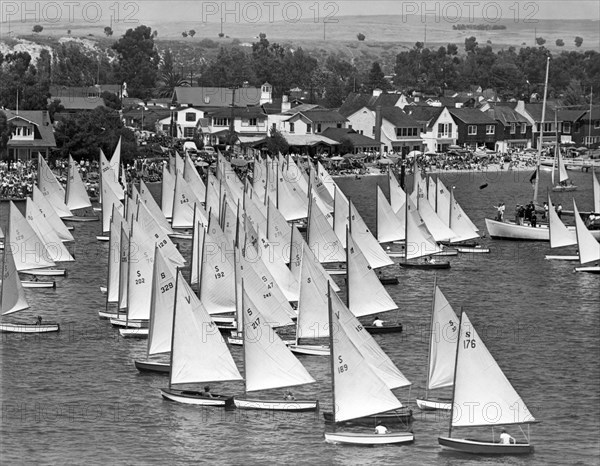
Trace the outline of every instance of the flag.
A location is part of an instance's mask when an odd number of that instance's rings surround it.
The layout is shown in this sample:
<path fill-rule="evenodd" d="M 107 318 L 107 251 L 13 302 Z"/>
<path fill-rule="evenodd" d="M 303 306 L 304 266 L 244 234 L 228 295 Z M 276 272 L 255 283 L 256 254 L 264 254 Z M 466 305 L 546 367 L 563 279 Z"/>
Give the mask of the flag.
<path fill-rule="evenodd" d="M 529 180 L 532 184 L 534 183 L 537 177 L 537 173 L 538 169 L 536 167 L 536 169 L 531 176 Z"/>

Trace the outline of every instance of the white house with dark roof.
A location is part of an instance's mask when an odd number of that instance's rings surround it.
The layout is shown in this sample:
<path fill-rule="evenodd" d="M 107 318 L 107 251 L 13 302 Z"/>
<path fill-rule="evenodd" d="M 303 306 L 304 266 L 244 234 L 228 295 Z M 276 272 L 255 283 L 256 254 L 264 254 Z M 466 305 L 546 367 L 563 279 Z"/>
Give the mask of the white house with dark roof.
<path fill-rule="evenodd" d="M 201 119 L 205 118 L 206 110 L 190 107 L 178 107 L 171 110 L 169 116 L 157 121 L 156 126 L 156 132 L 168 135 L 172 130 L 174 137 L 186 139 L 192 138 L 197 134 Z"/>
<path fill-rule="evenodd" d="M 434 107 L 430 107 L 430 111 L 421 111 L 413 115 L 417 118 L 427 122 L 426 123 L 421 134 L 422 139 L 425 145 L 425 150 L 431 152 L 444 152 L 452 145 L 457 144 L 458 134 L 458 127 L 453 118 L 448 108 L 444 107 L 441 111 L 436 111 Z"/>
<path fill-rule="evenodd" d="M 336 110 L 323 109 L 319 108 L 314 108 L 309 110 L 299 111 L 288 117 L 282 120 L 279 129 L 282 133 L 295 134 L 318 134 L 329 128 L 346 128 L 347 119 Z"/>
<path fill-rule="evenodd" d="M 269 83 L 265 83 L 259 88 L 246 86 L 233 89 L 226 87 L 176 87 L 173 93 L 172 102 L 179 106 L 193 107 L 198 109 L 209 108 L 214 108 L 231 107 L 232 104 L 237 107 L 258 106 L 272 101 L 272 87 Z"/>
<path fill-rule="evenodd" d="M 7 144 L 8 160 L 18 160 L 27 161 L 37 157 L 40 154 L 47 158 L 50 150 L 56 147 L 56 143 L 52 127 L 47 110 L 24 110 L 16 111 L 4 109 L 0 111 L 6 115 L 7 122 L 15 127 Z"/>

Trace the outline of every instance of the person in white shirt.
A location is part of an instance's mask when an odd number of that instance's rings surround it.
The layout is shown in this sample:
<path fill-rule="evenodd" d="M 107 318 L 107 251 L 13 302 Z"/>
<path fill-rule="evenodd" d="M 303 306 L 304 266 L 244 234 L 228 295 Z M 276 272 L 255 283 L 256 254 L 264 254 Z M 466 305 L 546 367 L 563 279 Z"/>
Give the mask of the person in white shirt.
<path fill-rule="evenodd" d="M 384 323 L 384 321 L 382 320 L 377 316 L 374 321 L 373 324 L 373 326 L 378 327 L 383 327 Z"/>
<path fill-rule="evenodd" d="M 386 434 L 390 433 L 388 429 L 380 422 L 379 422 L 375 428 L 375 433 L 378 434 Z"/>
<path fill-rule="evenodd" d="M 512 444 L 516 443 L 516 441 L 512 436 L 507 433 L 505 429 L 503 429 L 501 434 L 500 435 L 500 443 L 503 444 Z"/>

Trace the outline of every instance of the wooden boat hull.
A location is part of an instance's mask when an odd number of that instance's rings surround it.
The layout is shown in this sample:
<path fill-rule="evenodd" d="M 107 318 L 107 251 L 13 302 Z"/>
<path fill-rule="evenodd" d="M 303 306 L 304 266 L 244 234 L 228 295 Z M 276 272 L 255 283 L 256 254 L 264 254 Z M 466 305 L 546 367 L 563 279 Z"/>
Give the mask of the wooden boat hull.
<path fill-rule="evenodd" d="M 369 325 L 365 325 L 364 327 L 368 332 L 372 334 L 395 333 L 401 333 L 403 329 L 402 323 L 398 323 L 393 325 L 385 325 L 381 327 L 377 326 Z"/>
<path fill-rule="evenodd" d="M 405 252 L 401 251 L 402 252 L 387 252 L 388 257 L 393 258 L 402 258 L 406 257 L 406 256 Z"/>
<path fill-rule="evenodd" d="M 40 281 L 22 280 L 21 283 L 24 289 L 25 288 L 56 288 L 56 282 L 52 281 Z"/>
<path fill-rule="evenodd" d="M 547 260 L 554 260 L 573 261 L 578 261 L 580 256 L 576 255 L 546 255 L 545 258 Z"/>
<path fill-rule="evenodd" d="M 98 314 L 100 319 L 125 319 L 126 315 L 125 313 L 119 313 L 112 311 L 99 311 Z"/>
<path fill-rule="evenodd" d="M 144 339 L 148 338 L 149 330 L 148 328 L 119 328 L 119 333 L 122 337 L 127 338 L 137 338 Z"/>
<path fill-rule="evenodd" d="M 171 238 L 174 239 L 191 240 L 192 238 L 192 234 L 190 233 L 178 233 L 174 232 L 167 235 Z"/>
<path fill-rule="evenodd" d="M 457 256 L 459 251 L 456 249 L 451 249 L 447 250 L 444 250 L 440 252 L 432 254 L 432 256 Z"/>
<path fill-rule="evenodd" d="M 600 274 L 600 266 L 586 266 L 582 267 L 576 267 L 575 270 L 577 272 L 582 272 L 596 274 Z"/>
<path fill-rule="evenodd" d="M 134 364 L 138 371 L 143 372 L 151 372 L 156 373 L 169 374 L 171 369 L 170 363 L 160 362 L 145 360 L 134 360 Z"/>
<path fill-rule="evenodd" d="M 452 403 L 451 400 L 429 399 L 423 399 L 417 398 L 416 403 L 419 409 L 427 411 L 430 410 L 437 410 L 450 411 L 452 407 Z"/>
<path fill-rule="evenodd" d="M 490 249 L 489 248 L 477 247 L 459 247 L 457 249 L 459 253 L 490 253 Z"/>
<path fill-rule="evenodd" d="M 71 217 L 66 217 L 62 218 L 63 221 L 78 222 L 90 222 L 99 221 L 99 217 L 97 216 L 73 216 Z"/>
<path fill-rule="evenodd" d="M 242 409 L 262 410 L 279 411 L 289 411 L 298 412 L 313 411 L 317 410 L 319 405 L 318 400 L 273 400 L 251 399 L 242 399 L 234 398 L 234 403 L 237 408 Z"/>
<path fill-rule="evenodd" d="M 347 274 L 347 270 L 344 268 L 324 268 L 325 271 L 330 275 L 345 275 Z"/>
<path fill-rule="evenodd" d="M 131 328 L 135 328 L 139 329 L 144 328 L 148 328 L 148 321 L 146 320 L 143 321 L 139 320 L 128 320 L 123 317 L 119 317 L 115 318 L 110 318 L 110 324 L 116 327 Z"/>
<path fill-rule="evenodd" d="M 554 186 L 552 189 L 553 192 L 568 192 L 575 191 L 577 188 L 577 186 L 573 185 L 564 186 L 556 185 L 558 186 Z"/>
<path fill-rule="evenodd" d="M 108 242 L 110 239 L 110 237 L 108 236 L 101 235 L 97 235 L 96 238 L 98 241 L 103 242 Z"/>
<path fill-rule="evenodd" d="M 318 356 L 330 356 L 330 350 L 329 346 L 321 345 L 298 345 L 294 344 L 289 346 L 290 349 L 293 353 L 298 354 Z"/>
<path fill-rule="evenodd" d="M 384 285 L 394 285 L 399 283 L 399 281 L 397 277 L 379 277 L 380 282 Z"/>
<path fill-rule="evenodd" d="M 228 344 L 235 346 L 243 346 L 243 337 L 239 336 L 230 336 L 227 338 Z M 295 344 L 295 340 L 282 340 L 284 344 L 288 346 L 293 345 Z"/>
<path fill-rule="evenodd" d="M 22 270 L 18 272 L 23 274 L 39 276 L 66 276 L 66 269 L 53 269 L 47 268 L 49 269 L 38 269 Z"/>
<path fill-rule="evenodd" d="M 443 448 L 459 452 L 483 455 L 511 455 L 530 454 L 534 452 L 534 447 L 528 443 L 504 444 L 467 439 L 439 437 L 438 442 Z"/>
<path fill-rule="evenodd" d="M 233 406 L 233 396 L 228 396 L 218 395 L 216 394 L 211 397 L 204 396 L 202 392 L 200 392 L 189 390 L 161 389 L 161 394 L 166 400 L 187 404 L 214 407 L 220 407 Z"/>
<path fill-rule="evenodd" d="M 406 268 L 427 269 L 449 269 L 451 263 L 447 262 L 425 263 L 418 263 L 402 262 L 398 264 L 402 267 Z"/>
<path fill-rule="evenodd" d="M 43 333 L 60 332 L 60 325 L 57 323 L 44 323 L 40 324 L 34 323 L 20 323 L 0 322 L 0 332 L 11 333 Z"/>
<path fill-rule="evenodd" d="M 338 444 L 363 445 L 367 446 L 372 445 L 408 444 L 414 442 L 414 434 L 410 432 L 404 432 L 383 434 L 348 432 L 325 432 L 325 440 L 327 443 Z"/>
<path fill-rule="evenodd" d="M 335 423 L 338 424 L 350 424 L 374 426 L 378 423 L 381 422 L 386 425 L 391 424 L 401 424 L 406 425 L 413 421 L 413 411 L 407 408 L 401 408 L 399 409 L 374 415 L 362 417 L 346 421 Z M 323 412 L 323 416 L 326 422 L 333 423 L 334 419 L 332 412 Z"/>

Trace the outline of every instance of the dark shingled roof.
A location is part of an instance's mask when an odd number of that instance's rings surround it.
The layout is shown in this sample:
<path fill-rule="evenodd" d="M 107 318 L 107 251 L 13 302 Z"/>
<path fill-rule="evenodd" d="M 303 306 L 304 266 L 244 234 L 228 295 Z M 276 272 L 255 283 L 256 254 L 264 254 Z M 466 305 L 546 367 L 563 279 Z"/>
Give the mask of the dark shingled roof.
<path fill-rule="evenodd" d="M 6 109 L 2 109 L 0 112 L 3 112 L 8 120 L 21 118 L 27 120 L 35 125 L 34 141 L 16 141 L 10 140 L 8 144 L 12 146 L 17 145 L 24 146 L 47 147 L 56 147 L 56 143 L 51 123 L 49 117 L 48 112 L 44 110 L 19 110 L 18 113 L 14 111 Z"/>
<path fill-rule="evenodd" d="M 267 115 L 261 107 L 236 107 L 233 109 L 234 117 L 247 118 L 253 118 L 266 119 Z M 212 111 L 207 112 L 211 117 L 222 118 L 231 118 L 232 108 L 220 108 Z"/>
<path fill-rule="evenodd" d="M 173 100 L 184 105 L 186 104 L 195 107 L 226 107 L 231 106 L 233 90 L 228 88 L 208 87 L 177 87 L 174 89 Z M 237 106 L 254 106 L 259 105 L 261 94 L 261 90 L 254 87 L 243 87 L 235 90 L 235 100 L 234 104 Z"/>
<path fill-rule="evenodd" d="M 529 121 L 522 115 L 517 112 L 512 108 L 508 106 L 500 106 L 496 105 L 490 109 L 485 112 L 491 118 L 500 122 L 505 126 L 508 126 L 512 123 L 529 123 Z"/>
<path fill-rule="evenodd" d="M 377 106 L 381 106 L 382 108 L 389 107 L 394 107 L 400 98 L 401 94 L 391 94 L 383 93 L 378 96 L 373 96 L 372 94 L 354 93 L 355 92 L 349 94 L 340 108 L 339 111 L 343 116 L 347 117 L 364 107 L 374 110 Z"/>
<path fill-rule="evenodd" d="M 443 111 L 445 107 L 419 106 L 407 106 L 406 109 L 408 114 L 417 121 L 422 124 L 426 124 L 430 129 Z"/>
<path fill-rule="evenodd" d="M 379 143 L 374 139 L 363 135 L 350 128 L 334 128 L 330 127 L 321 133 L 323 135 L 340 143 L 344 139 L 349 139 L 355 147 L 366 147 L 379 146 Z"/>
<path fill-rule="evenodd" d="M 543 103 L 525 103 L 525 109 L 535 122 L 542 122 L 542 111 Z M 546 122 L 553 122 L 555 119 L 555 113 L 551 106 L 547 104 L 546 108 L 544 120 Z M 559 117 L 557 121 L 562 121 Z"/>
<path fill-rule="evenodd" d="M 467 108 L 449 108 L 449 111 L 454 118 L 459 120 L 466 124 L 494 124 L 497 122 L 483 112 L 477 109 Z"/>
<path fill-rule="evenodd" d="M 381 110 L 383 119 L 384 119 L 391 123 L 396 127 L 419 127 L 420 123 L 414 118 L 406 113 L 398 107 L 388 107 Z"/>
<path fill-rule="evenodd" d="M 308 118 L 313 122 L 344 122 L 348 119 L 336 110 L 324 109 L 313 109 L 311 110 L 302 111 L 301 114 Z"/>

